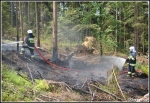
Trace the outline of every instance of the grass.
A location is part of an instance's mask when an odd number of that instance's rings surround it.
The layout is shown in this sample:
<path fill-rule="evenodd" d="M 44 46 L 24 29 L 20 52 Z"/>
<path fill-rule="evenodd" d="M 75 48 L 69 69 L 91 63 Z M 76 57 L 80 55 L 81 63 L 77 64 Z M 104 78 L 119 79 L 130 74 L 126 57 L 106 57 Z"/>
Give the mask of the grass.
<path fill-rule="evenodd" d="M 145 64 L 141 64 L 141 63 L 137 61 L 136 64 L 135 68 L 136 70 L 140 70 L 146 74 L 148 77 L 149 75 L 149 65 Z"/>
<path fill-rule="evenodd" d="M 56 83 L 57 85 L 47 83 L 47 81 L 45 80 L 34 79 L 35 81 L 35 85 L 31 84 L 33 83 L 25 79 L 18 75 L 17 74 L 17 73 L 13 68 L 6 65 L 7 64 L 2 64 L 2 82 L 1 80 L 2 86 L 2 101 L 4 102 L 8 101 L 7 102 L 21 101 L 28 102 L 35 102 L 35 98 L 41 98 L 40 95 L 42 94 L 46 95 L 51 94 L 50 97 L 50 98 L 56 96 L 53 94 L 57 94 L 56 97 L 57 98 L 61 99 L 63 101 L 78 101 L 79 99 L 83 100 L 80 98 L 80 94 L 78 94 L 74 92 L 70 92 L 65 90 L 63 90 L 62 86 L 60 86 Z M 26 77 L 26 75 L 25 73 L 23 77 Z"/>
<path fill-rule="evenodd" d="M 36 84 L 35 89 L 41 91 L 48 91 L 50 88 L 48 84 L 45 80 L 41 80 L 35 79 Z"/>
<path fill-rule="evenodd" d="M 38 97 L 40 93 L 42 93 L 46 92 L 50 89 L 48 84 L 47 84 L 45 80 L 36 80 L 35 78 L 35 81 L 36 85 L 33 85 L 32 82 L 28 81 L 20 76 L 17 75 L 17 74 L 13 68 L 11 68 L 4 64 L 2 64 L 2 83 L 1 81 L 2 85 L 2 101 L 34 101 L 34 90 L 36 90 L 36 97 Z M 26 76 L 25 73 L 24 76 Z"/>
<path fill-rule="evenodd" d="M 31 82 L 27 81 L 21 77 L 17 75 L 17 74 L 14 70 L 7 67 L 6 65 L 2 64 L 2 101 L 32 101 L 33 99 L 33 94 L 32 96 L 33 92 L 31 91 L 29 92 L 28 90 L 32 90 L 33 85 L 32 84 Z"/>

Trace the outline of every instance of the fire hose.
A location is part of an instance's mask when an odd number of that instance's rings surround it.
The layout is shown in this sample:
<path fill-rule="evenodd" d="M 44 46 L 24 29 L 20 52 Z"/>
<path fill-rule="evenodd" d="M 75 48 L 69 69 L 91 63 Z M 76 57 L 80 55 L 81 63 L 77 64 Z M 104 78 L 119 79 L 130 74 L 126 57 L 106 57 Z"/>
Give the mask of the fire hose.
<path fill-rule="evenodd" d="M 82 70 L 77 70 L 70 68 L 65 68 L 57 65 L 47 60 L 40 52 L 36 46 L 35 47 L 34 45 L 35 49 L 40 56 L 45 62 L 54 67 L 57 68 L 64 70 L 71 70 L 80 71 L 84 71 Z M 122 71 L 118 74 L 121 75 L 128 72 L 127 70 L 123 71 Z M 136 72 L 140 72 L 142 71 L 136 70 Z M 89 70 L 92 72 L 97 72 L 95 71 Z"/>
<path fill-rule="evenodd" d="M 40 56 L 45 62 L 54 67 L 64 70 L 71 70 L 80 71 L 84 71 L 82 70 L 78 70 L 70 68 L 65 68 L 57 65 L 47 60 L 40 52 L 36 46 L 34 46 L 35 49 Z M 11 44 L 20 43 L 24 41 L 17 41 L 19 42 L 14 42 L 5 44 L 1 44 L 3 45 L 1 46 Z M 120 75 L 128 72 L 126 69 L 125 71 L 122 71 L 118 74 Z M 97 71 L 91 70 L 89 71 L 91 72 L 95 72 Z M 137 70 L 135 71 L 137 72 L 141 72 L 143 71 Z"/>
<path fill-rule="evenodd" d="M 35 45 L 34 47 L 35 49 L 42 59 L 51 66 L 57 68 L 64 70 L 71 70 L 81 72 L 86 72 L 84 70 L 80 70 L 69 68 L 65 68 L 57 65 L 47 60 L 41 53 Z M 90 72 L 97 73 L 97 71 L 91 70 L 90 71 Z"/>
<path fill-rule="evenodd" d="M 35 49 L 40 56 L 41 57 L 42 57 L 44 61 L 48 63 L 50 65 L 54 67 L 59 68 L 64 70 L 68 70 L 72 68 L 66 68 L 58 66 L 55 64 L 47 60 L 40 52 L 37 48 L 36 45 L 35 47 L 34 45 Z"/>
<path fill-rule="evenodd" d="M 50 65 L 57 68 L 64 70 L 75 70 L 71 68 L 65 68 L 57 65 L 47 60 L 40 52 L 36 46 L 35 47 L 34 45 L 35 49 L 40 56 L 42 58 L 43 58 L 44 61 Z M 76 70 L 79 71 L 83 71 L 81 70 Z"/>

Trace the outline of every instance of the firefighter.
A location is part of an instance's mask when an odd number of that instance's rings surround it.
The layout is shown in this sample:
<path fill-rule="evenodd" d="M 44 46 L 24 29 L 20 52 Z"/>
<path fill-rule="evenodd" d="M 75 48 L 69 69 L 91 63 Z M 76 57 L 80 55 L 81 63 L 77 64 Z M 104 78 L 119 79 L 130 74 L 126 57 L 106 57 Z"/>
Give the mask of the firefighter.
<path fill-rule="evenodd" d="M 24 54 L 25 50 L 25 48 L 28 48 L 30 52 L 31 56 L 31 58 L 34 58 L 34 36 L 32 32 L 32 30 L 27 30 L 28 35 L 27 36 L 25 40 L 25 43 L 23 43 L 20 54 Z"/>
<path fill-rule="evenodd" d="M 136 51 L 134 47 L 135 46 L 131 46 L 129 49 L 130 51 L 129 55 L 127 59 L 128 63 L 128 71 L 127 76 L 134 77 L 135 75 L 135 71 L 136 57 Z"/>

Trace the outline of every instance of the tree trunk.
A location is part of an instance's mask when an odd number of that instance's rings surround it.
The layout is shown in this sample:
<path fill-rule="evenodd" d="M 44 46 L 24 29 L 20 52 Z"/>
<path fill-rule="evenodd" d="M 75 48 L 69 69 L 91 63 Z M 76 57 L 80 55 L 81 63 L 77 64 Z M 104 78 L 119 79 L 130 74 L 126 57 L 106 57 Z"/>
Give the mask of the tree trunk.
<path fill-rule="evenodd" d="M 125 31 L 126 33 L 125 29 L 126 31 L 125 22 L 125 12 L 124 8 L 125 10 L 125 5 L 123 5 L 123 9 L 124 7 L 123 12 L 123 23 L 124 21 L 123 27 L 123 31 L 124 35 L 122 36 L 124 36 L 123 41 L 124 39 L 124 46 L 126 49 L 126 41 L 125 43 L 126 39 L 126 36 Z"/>
<path fill-rule="evenodd" d="M 24 41 L 23 28 L 23 27 L 22 14 L 22 6 L 21 8 L 22 5 L 21 4 L 23 3 L 19 2 L 20 15 L 20 25 L 21 29 L 22 41 Z"/>
<path fill-rule="evenodd" d="M 116 41 L 117 45 L 115 49 L 115 55 L 117 55 L 118 49 L 118 33 L 117 22 L 116 25 Z M 116 22 L 118 19 L 118 12 L 117 5 L 117 1 L 116 3 Z"/>
<path fill-rule="evenodd" d="M 39 12 L 38 8 L 38 4 L 39 3 L 35 2 L 35 6 L 36 16 L 36 28 L 37 40 L 37 46 L 40 47 L 40 41 L 39 28 L 39 14 L 38 10 Z"/>
<path fill-rule="evenodd" d="M 124 25 L 124 47 L 126 47 L 126 42 L 125 44 L 126 38 L 125 31 L 126 27 L 125 29 L 125 23 Z"/>
<path fill-rule="evenodd" d="M 11 24 L 13 28 L 14 26 L 14 12 L 13 14 L 14 10 L 14 4 L 15 3 L 11 2 Z"/>
<path fill-rule="evenodd" d="M 86 36 L 90 36 L 90 28 L 87 28 L 86 31 Z M 87 11 L 88 12 L 90 12 L 90 8 L 88 6 Z M 87 25 L 91 24 L 91 18 L 88 23 L 87 21 L 88 24 Z"/>
<path fill-rule="evenodd" d="M 145 39 L 143 34 L 143 52 L 145 52 Z"/>
<path fill-rule="evenodd" d="M 25 13 L 25 18 L 26 16 L 25 22 L 27 22 L 28 10 L 28 2 L 25 2 L 25 7 L 24 5 Z"/>
<path fill-rule="evenodd" d="M 18 2 L 16 2 L 16 32 L 17 36 L 16 34 L 17 38 L 17 41 L 19 41 L 19 37 L 18 28 Z M 17 50 L 19 53 L 19 43 L 17 43 Z"/>
<path fill-rule="evenodd" d="M 28 24 L 30 27 L 30 2 L 28 2 Z"/>
<path fill-rule="evenodd" d="M 99 17 L 99 21 L 101 23 L 99 24 L 101 28 L 102 29 L 98 31 L 100 31 L 99 34 L 100 32 L 99 38 L 100 36 L 100 56 L 104 55 L 103 54 L 102 39 L 102 35 L 103 27 L 102 22 L 103 24 L 103 17 L 101 17 L 103 16 Z M 100 12 L 102 15 L 102 11 L 103 7 L 104 6 L 100 7 Z"/>
<path fill-rule="evenodd" d="M 121 35 L 119 36 L 118 37 L 118 44 L 121 44 L 121 46 L 124 46 L 120 43 L 122 43 L 122 35 Z M 122 10 L 121 12 L 122 8 L 119 8 L 119 20 L 122 21 L 122 16 L 121 18 L 122 15 L 121 14 Z M 121 22 L 119 25 L 119 33 L 123 32 L 122 31 L 121 29 L 122 27 Z M 119 47 L 118 50 L 119 48 L 118 52 L 120 49 L 120 45 Z"/>
<path fill-rule="evenodd" d="M 139 47 L 139 43 L 138 45 L 139 41 L 139 37 L 138 39 L 139 35 L 138 26 L 135 26 L 134 29 L 134 45 L 137 52 L 138 54 Z M 134 23 L 137 23 L 139 21 L 137 20 L 138 14 L 138 3 L 136 1 L 134 4 Z"/>
<path fill-rule="evenodd" d="M 53 1 L 53 54 L 52 61 L 56 61 L 58 59 L 58 55 L 57 44 L 57 2 L 55 1 Z"/>
<path fill-rule="evenodd" d="M 42 3 L 41 1 L 41 22 L 42 34 L 44 34 L 44 16 Z"/>
<path fill-rule="evenodd" d="M 100 56 L 104 55 L 103 54 L 102 47 L 102 33 L 100 33 Z"/>

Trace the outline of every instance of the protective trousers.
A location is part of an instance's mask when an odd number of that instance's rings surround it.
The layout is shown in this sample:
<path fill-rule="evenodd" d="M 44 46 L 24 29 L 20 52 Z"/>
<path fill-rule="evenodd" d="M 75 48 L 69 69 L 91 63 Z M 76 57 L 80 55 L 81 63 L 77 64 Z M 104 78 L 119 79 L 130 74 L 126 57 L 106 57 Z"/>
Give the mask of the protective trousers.
<path fill-rule="evenodd" d="M 128 64 L 128 75 L 132 76 L 133 78 L 135 75 L 135 66 L 130 66 L 132 65 Z"/>
<path fill-rule="evenodd" d="M 34 47 L 30 47 L 26 44 L 23 44 L 21 49 L 21 53 L 22 51 L 24 54 L 25 48 L 28 48 L 30 52 L 31 56 L 31 58 L 34 58 Z"/>

